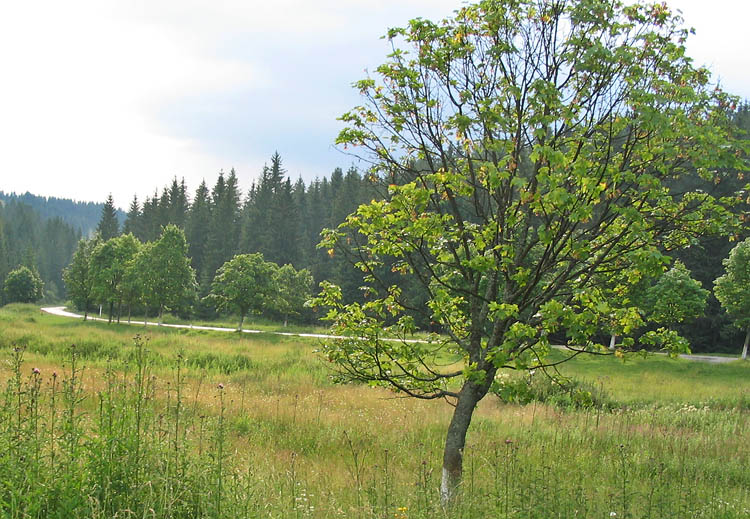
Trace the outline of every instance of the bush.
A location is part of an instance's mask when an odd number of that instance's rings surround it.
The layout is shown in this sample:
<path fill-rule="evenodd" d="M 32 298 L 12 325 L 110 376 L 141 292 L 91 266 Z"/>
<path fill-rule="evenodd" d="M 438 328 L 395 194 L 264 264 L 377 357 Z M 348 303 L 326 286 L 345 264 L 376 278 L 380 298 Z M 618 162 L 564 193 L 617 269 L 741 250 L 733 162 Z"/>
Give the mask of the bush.
<path fill-rule="evenodd" d="M 554 378 L 542 372 L 532 370 L 525 376 L 513 377 L 506 373 L 498 373 L 494 381 L 490 391 L 500 398 L 503 402 L 524 405 L 534 402 L 546 403 L 561 408 L 613 408 L 618 406 L 602 389 L 589 382 L 579 380 L 572 378 Z"/>

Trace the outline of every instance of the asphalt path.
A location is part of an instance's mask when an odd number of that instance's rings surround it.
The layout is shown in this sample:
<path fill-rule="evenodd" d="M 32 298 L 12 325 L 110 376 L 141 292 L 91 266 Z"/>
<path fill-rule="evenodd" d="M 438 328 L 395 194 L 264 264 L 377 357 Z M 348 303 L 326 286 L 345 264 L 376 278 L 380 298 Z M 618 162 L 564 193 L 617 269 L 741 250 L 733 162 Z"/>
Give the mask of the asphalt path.
<path fill-rule="evenodd" d="M 132 321 L 128 322 L 121 321 L 120 324 L 126 324 L 156 326 L 175 328 L 202 330 L 225 332 L 237 332 L 236 328 L 175 324 L 160 324 L 157 322 Z M 307 333 L 275 332 L 252 329 L 242 329 L 243 333 L 255 334 L 264 333 L 286 336 L 324 339 L 345 338 L 341 336 L 322 334 Z M 680 357 L 689 360 L 714 364 L 730 362 L 738 359 L 735 357 L 729 357 L 706 355 L 681 354 Z M 54 307 L 42 307 L 41 311 L 57 316 L 73 318 L 83 318 L 83 315 L 68 311 L 62 306 Z M 101 318 L 89 315 L 88 319 L 96 321 L 108 321 L 108 319 Z M 404 342 L 411 343 L 422 342 L 418 340 L 407 340 Z M 563 349 L 563 346 L 553 346 Z M 395 341 L 400 339 L 391 339 Z"/>

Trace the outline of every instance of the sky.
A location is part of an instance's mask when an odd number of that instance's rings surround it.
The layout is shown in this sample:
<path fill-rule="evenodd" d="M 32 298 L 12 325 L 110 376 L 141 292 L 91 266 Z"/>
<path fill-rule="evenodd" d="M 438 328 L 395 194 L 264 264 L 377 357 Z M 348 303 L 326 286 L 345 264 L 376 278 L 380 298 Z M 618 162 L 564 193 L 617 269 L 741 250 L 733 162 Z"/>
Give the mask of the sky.
<path fill-rule="evenodd" d="M 358 103 L 358 94 L 350 85 L 384 61 L 389 46 L 381 37 L 388 27 L 400 26 L 415 16 L 440 20 L 462 5 L 461 0 L 53 0 L 28 0 L 2 3 L 0 15 L 0 190 L 101 202 L 111 193 L 117 205 L 126 209 L 135 194 L 141 201 L 176 178 L 185 180 L 191 194 L 204 178 L 210 187 L 220 172 L 235 168 L 242 189 L 246 191 L 276 150 L 293 180 L 301 176 L 306 182 L 357 163 L 332 145 L 342 124 L 336 118 Z M 696 29 L 686 48 L 697 64 L 707 65 L 725 90 L 750 100 L 750 3 L 746 0 L 668 0 L 669 6 L 682 10 L 686 25 Z"/>

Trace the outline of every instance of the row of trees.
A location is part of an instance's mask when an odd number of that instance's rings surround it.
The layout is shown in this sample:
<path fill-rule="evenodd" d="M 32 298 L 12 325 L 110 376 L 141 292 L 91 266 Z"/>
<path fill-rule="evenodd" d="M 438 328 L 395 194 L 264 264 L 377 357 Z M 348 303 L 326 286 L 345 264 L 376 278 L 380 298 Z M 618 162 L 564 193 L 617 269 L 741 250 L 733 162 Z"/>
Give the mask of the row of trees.
<path fill-rule="evenodd" d="M 195 271 L 190 264 L 188 245 L 183 231 L 172 224 L 165 226 L 157 240 L 143 243 L 130 233 L 104 239 L 98 234 L 91 239 L 81 239 L 70 263 L 63 273 L 70 300 L 87 316 L 92 305 L 104 305 L 108 307 L 109 322 L 115 319 L 119 322 L 123 308 L 127 309 L 128 321 L 134 309 L 155 313 L 161 323 L 164 311 L 169 310 L 185 315 L 190 313 L 197 302 L 197 287 Z M 262 254 L 245 254 L 236 256 L 222 265 L 205 300 L 213 304 L 218 311 L 234 311 L 240 315 L 240 329 L 247 313 L 276 312 L 284 317 L 285 323 L 290 315 L 298 315 L 311 290 L 312 278 L 307 270 L 296 270 L 290 265 L 279 266 L 264 260 Z"/>
<path fill-rule="evenodd" d="M 199 294 L 202 298 L 209 294 L 213 280 L 221 266 L 237 254 L 261 253 L 266 260 L 279 265 L 291 265 L 296 269 L 307 268 L 316 283 L 326 279 L 333 280 L 344 287 L 347 296 L 354 299 L 360 297 L 361 274 L 352 270 L 344 257 L 333 257 L 317 247 L 322 229 L 337 226 L 364 201 L 382 197 L 380 186 L 362 177 L 354 167 L 345 172 L 337 168 L 329 178 L 317 179 L 307 185 L 300 179 L 293 183 L 286 173 L 280 156 L 277 152 L 271 157 L 270 164 L 264 167 L 259 178 L 244 195 L 240 190 L 236 172 L 220 173 L 212 188 L 204 180 L 191 197 L 184 181 L 173 180 L 171 184 L 141 203 L 136 197 L 132 200 L 122 230 L 118 226 L 114 199 L 110 197 L 104 207 L 97 231 L 104 240 L 117 236 L 120 232 L 131 233 L 142 242 L 155 241 L 164 227 L 170 224 L 184 230 L 192 266 L 196 273 Z M 212 309 L 198 305 L 198 311 L 208 317 Z"/>

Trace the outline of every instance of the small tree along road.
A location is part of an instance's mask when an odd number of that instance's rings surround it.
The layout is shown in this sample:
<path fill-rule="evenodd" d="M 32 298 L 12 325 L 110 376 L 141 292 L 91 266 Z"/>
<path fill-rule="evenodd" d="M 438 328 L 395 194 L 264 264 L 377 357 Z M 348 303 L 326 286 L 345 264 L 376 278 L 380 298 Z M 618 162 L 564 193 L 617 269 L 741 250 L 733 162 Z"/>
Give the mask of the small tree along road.
<path fill-rule="evenodd" d="M 84 321 L 87 319 L 89 306 L 92 301 L 92 295 L 94 284 L 94 280 L 93 271 L 91 265 L 91 257 L 93 252 L 101 241 L 99 236 L 95 235 L 91 240 L 83 239 L 79 240 L 76 251 L 74 253 L 71 263 L 63 272 L 63 278 L 65 283 L 68 296 L 74 304 L 76 308 L 84 312 Z"/>
<path fill-rule="evenodd" d="M 215 302 L 217 310 L 231 310 L 236 309 L 241 316 L 237 331 L 242 331 L 242 327 L 245 317 L 249 311 L 260 313 L 265 305 L 272 305 L 272 298 L 275 292 L 275 283 L 274 279 L 275 265 L 264 260 L 261 253 L 245 254 L 235 256 L 220 267 L 212 283 L 211 293 L 207 297 Z"/>
<path fill-rule="evenodd" d="M 195 273 L 190 264 L 190 260 L 187 255 L 187 245 L 183 231 L 171 223 L 163 228 L 161 236 L 156 242 L 144 244 L 140 249 L 129 266 L 131 273 L 125 273 L 126 292 L 138 293 L 145 304 L 158 309 L 159 323 L 161 323 L 164 309 L 178 309 L 192 299 L 196 289 Z M 137 276 L 137 283 L 133 280 Z"/>
<path fill-rule="evenodd" d="M 347 254 L 366 275 L 365 303 L 343 303 L 340 288 L 326 283 L 315 304 L 327 307 L 334 333 L 348 338 L 329 341 L 325 351 L 343 377 L 385 385 L 420 399 L 446 398 L 455 406 L 445 440 L 441 491 L 445 503 L 452 500 L 461 478 L 466 434 L 478 402 L 488 393 L 498 370 L 543 367 L 551 333 L 566 334 L 569 347 L 584 351 L 607 350 L 591 338 L 611 322 L 611 315 L 633 316 L 634 312 L 620 312 L 608 294 L 662 269 L 663 252 L 687 245 L 700 234 L 719 231 L 732 219 L 724 205 L 704 191 L 671 194 L 669 183 L 692 170 L 708 181 L 720 181 L 717 171 L 747 169 L 731 129 L 729 108 L 736 100 L 710 85 L 708 70 L 694 68 L 684 53 L 682 21 L 662 5 L 625 5 L 615 0 L 492 0 L 465 7 L 440 24 L 421 19 L 387 33 L 394 49 L 376 75 L 356 83 L 364 103 L 341 117 L 347 126 L 336 141 L 372 163 L 371 176 L 390 184 L 386 198 L 362 206 L 337 229 L 328 231 L 321 245 L 335 254 Z M 382 341 L 385 334 L 403 337 L 415 329 L 415 315 L 434 323 L 450 338 L 419 343 Z M 428 295 L 426 304 L 414 305 L 401 288 L 417 282 Z"/>
<path fill-rule="evenodd" d="M 729 256 L 723 262 L 726 270 L 725 274 L 715 280 L 715 296 L 733 319 L 735 325 L 746 330 L 746 334 L 741 356 L 742 359 L 746 359 L 750 342 L 750 237 L 733 248 Z"/>

